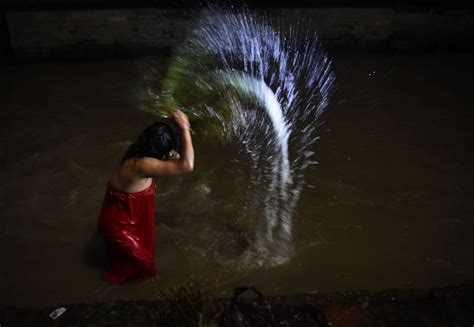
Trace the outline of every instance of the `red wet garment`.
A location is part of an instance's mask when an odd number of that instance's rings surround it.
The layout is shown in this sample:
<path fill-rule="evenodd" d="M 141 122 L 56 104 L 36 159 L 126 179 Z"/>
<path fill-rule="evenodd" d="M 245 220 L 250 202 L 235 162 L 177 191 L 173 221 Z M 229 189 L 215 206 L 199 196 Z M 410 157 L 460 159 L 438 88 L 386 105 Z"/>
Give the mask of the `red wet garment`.
<path fill-rule="evenodd" d="M 151 185 L 145 190 L 134 193 L 127 193 L 116 189 L 109 181 L 98 221 L 98 232 L 104 237 L 109 265 L 106 274 L 107 281 L 116 284 L 132 279 L 150 277 L 156 274 L 154 262 L 154 249 L 155 235 L 154 216 L 155 208 L 154 203 L 155 183 L 152 179 Z"/>

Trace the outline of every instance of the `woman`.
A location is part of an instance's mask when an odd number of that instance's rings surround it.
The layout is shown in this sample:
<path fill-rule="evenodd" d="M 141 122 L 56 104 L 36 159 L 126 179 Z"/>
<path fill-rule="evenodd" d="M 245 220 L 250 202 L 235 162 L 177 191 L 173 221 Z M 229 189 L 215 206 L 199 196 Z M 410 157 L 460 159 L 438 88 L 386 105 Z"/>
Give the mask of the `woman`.
<path fill-rule="evenodd" d="M 98 230 L 105 242 L 109 264 L 106 274 L 107 281 L 115 284 L 124 282 L 131 279 L 155 276 L 154 251 L 155 232 L 154 219 L 154 195 L 156 187 L 153 177 L 191 172 L 194 166 L 194 151 L 190 131 L 190 126 L 188 118 L 181 110 L 175 110 L 172 115 L 174 121 L 180 129 L 181 153 L 175 160 L 171 160 L 177 155 L 178 145 L 178 140 L 172 129 L 166 124 L 157 122 L 147 127 L 133 144 L 129 147 L 122 160 L 120 165 L 113 174 L 107 186 L 106 193 L 98 221 Z"/>

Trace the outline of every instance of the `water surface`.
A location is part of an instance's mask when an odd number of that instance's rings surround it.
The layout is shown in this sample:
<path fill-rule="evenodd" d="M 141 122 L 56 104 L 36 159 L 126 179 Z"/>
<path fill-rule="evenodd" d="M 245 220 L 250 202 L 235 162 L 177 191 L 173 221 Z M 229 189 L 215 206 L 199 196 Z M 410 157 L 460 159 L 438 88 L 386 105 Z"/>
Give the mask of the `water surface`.
<path fill-rule="evenodd" d="M 225 147 L 199 137 L 199 126 L 195 127 L 196 167 L 194 174 L 179 177 L 158 179 L 156 252 L 159 278 L 110 287 L 102 281 L 103 252 L 93 233 L 108 178 L 127 146 L 154 117 L 140 110 L 132 94 L 140 79 L 135 63 L 129 61 L 68 63 L 40 63 L 1 67 L 0 156 L 2 187 L 0 191 L 0 254 L 2 261 L 0 270 L 1 306 L 47 306 L 82 301 L 86 302 L 158 297 L 167 287 L 180 283 L 194 282 L 217 296 L 226 295 L 237 285 L 252 283 L 266 293 L 322 292 L 351 289 L 426 288 L 474 282 L 474 264 L 472 257 L 474 222 L 474 168 L 472 127 L 474 120 L 473 63 L 468 55 L 411 56 L 367 54 L 332 54 L 337 78 L 337 89 L 319 127 L 320 139 L 313 148 L 318 165 L 307 171 L 305 186 L 294 215 L 294 256 L 286 264 L 274 267 L 258 266 L 258 262 L 239 260 L 247 248 L 253 225 L 237 218 L 246 200 L 245 193 L 249 178 L 245 158 L 240 158 L 232 145 Z"/>

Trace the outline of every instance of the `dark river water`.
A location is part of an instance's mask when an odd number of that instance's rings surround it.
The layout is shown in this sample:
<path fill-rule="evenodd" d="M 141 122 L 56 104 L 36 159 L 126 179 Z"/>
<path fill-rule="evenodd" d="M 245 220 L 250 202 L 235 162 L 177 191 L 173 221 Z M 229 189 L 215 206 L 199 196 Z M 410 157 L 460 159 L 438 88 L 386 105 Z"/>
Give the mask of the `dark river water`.
<path fill-rule="evenodd" d="M 104 257 L 100 242 L 94 235 L 97 217 L 109 176 L 128 145 L 155 117 L 141 110 L 133 94 L 140 84 L 140 67 L 133 61 L 50 63 L 36 63 L 0 67 L 0 162 L 2 186 L 0 190 L 0 286 L 0 306 L 49 306 L 77 302 L 157 298 L 172 285 L 194 283 L 216 296 L 228 295 L 236 285 L 254 284 L 264 293 L 311 293 L 353 289 L 428 288 L 474 282 L 474 191 L 473 125 L 474 121 L 474 65 L 469 55 L 412 56 L 367 54 L 333 54 L 337 88 L 319 127 L 320 140 L 314 146 L 318 163 L 306 172 L 306 183 L 294 215 L 294 255 L 283 265 L 267 266 L 242 259 L 255 226 L 237 220 L 245 197 L 248 169 L 231 145 L 224 146 L 200 137 L 199 128 L 195 128 L 196 167 L 194 173 L 180 177 L 158 179 L 156 223 L 158 278 L 119 286 L 109 286 L 102 279 Z"/>

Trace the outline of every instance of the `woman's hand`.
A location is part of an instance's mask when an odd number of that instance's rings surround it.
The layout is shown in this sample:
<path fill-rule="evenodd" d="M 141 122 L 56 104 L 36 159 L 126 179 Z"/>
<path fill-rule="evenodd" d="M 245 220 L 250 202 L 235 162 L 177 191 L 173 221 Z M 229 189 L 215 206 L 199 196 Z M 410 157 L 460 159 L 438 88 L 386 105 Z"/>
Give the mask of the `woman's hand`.
<path fill-rule="evenodd" d="M 173 120 L 178 126 L 181 130 L 189 130 L 190 126 L 189 120 L 187 115 L 185 113 L 178 109 L 176 109 L 172 114 L 172 118 Z"/>
<path fill-rule="evenodd" d="M 169 175 L 174 175 L 182 173 L 187 173 L 193 171 L 194 167 L 194 151 L 190 129 L 190 124 L 187 115 L 180 110 L 176 109 L 172 114 L 173 121 L 177 124 L 180 129 L 181 143 L 182 144 L 181 151 L 177 160 L 160 160 L 150 157 L 143 158 L 138 161 L 137 166 L 143 177 L 155 177 Z"/>

